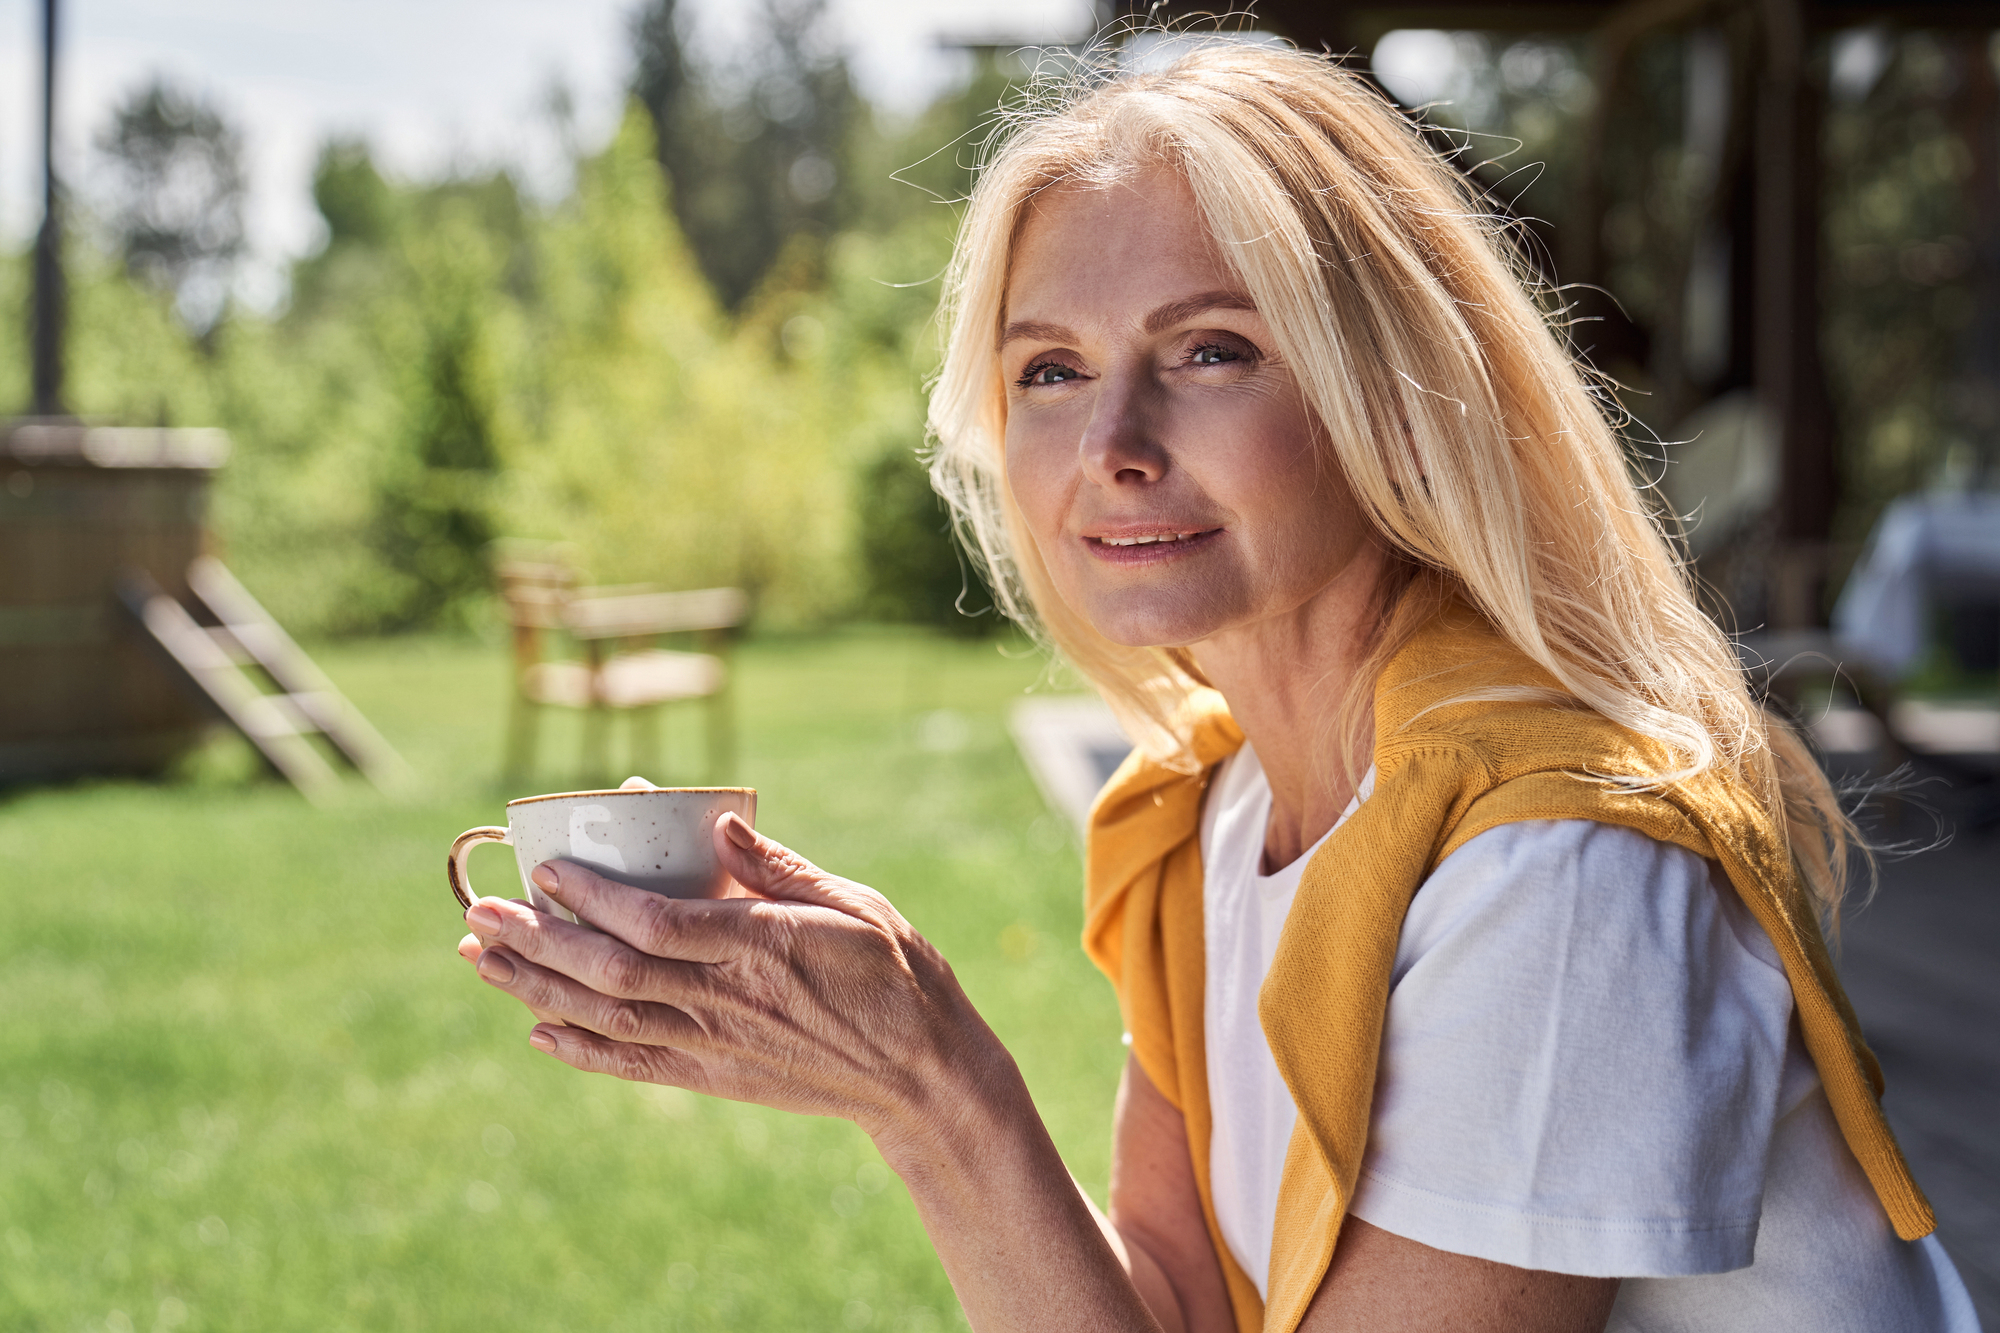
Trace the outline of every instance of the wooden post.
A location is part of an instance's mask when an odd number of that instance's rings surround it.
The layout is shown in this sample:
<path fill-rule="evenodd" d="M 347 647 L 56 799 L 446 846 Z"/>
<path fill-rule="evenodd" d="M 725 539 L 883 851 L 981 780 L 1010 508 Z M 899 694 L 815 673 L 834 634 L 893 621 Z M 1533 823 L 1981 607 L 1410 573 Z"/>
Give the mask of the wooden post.
<path fill-rule="evenodd" d="M 666 775 L 662 767 L 662 756 L 660 740 L 661 716 L 664 706 L 658 703 L 636 707 L 630 710 L 628 755 L 631 773 L 647 776 L 649 780 L 657 782 Z"/>
<path fill-rule="evenodd" d="M 590 685 L 590 696 L 583 726 L 581 787 L 588 789 L 592 784 L 609 781 L 608 737 L 610 721 L 609 702 L 604 698 L 603 671 L 606 655 L 604 640 L 588 639 L 583 644 Z"/>
<path fill-rule="evenodd" d="M 1980 463 L 1975 485 L 2000 485 L 2000 83 L 1987 49 L 1989 33 L 1974 30 L 1957 36 L 1964 80 L 1958 103 L 1960 132 L 1969 151 L 1971 170 L 1966 189 L 1973 255 L 1969 286 L 1973 296 L 1973 316 L 1965 334 L 1963 359 L 1953 394 L 1956 423 L 1972 441 Z"/>
<path fill-rule="evenodd" d="M 1572 341 L 1603 371 L 1621 360 L 1638 361 L 1644 335 L 1603 288 L 1607 284 L 1602 238 L 1608 203 L 1603 166 L 1611 144 L 1612 123 L 1634 47 L 1649 33 L 1687 22 L 1704 8 L 1708 0 L 1629 0 L 1611 8 L 1592 32 L 1591 71 L 1594 94 L 1583 132 L 1574 187 L 1561 238 L 1559 274 L 1572 323 L 1581 324 Z"/>
<path fill-rule="evenodd" d="M 1799 629 L 1821 624 L 1826 546 L 1837 496 L 1832 417 L 1818 345 L 1819 210 L 1821 93 L 1806 67 L 1808 33 L 1800 0 L 1759 0 L 1764 43 L 1755 153 L 1755 390 L 1780 435 L 1780 489 L 1773 516 L 1777 548 L 1767 615 L 1772 629 Z"/>
<path fill-rule="evenodd" d="M 706 701 L 706 745 L 709 782 L 720 785 L 729 781 L 736 763 L 733 717 L 734 665 L 728 657 L 729 630 L 711 631 L 709 649 L 725 664 L 722 687 L 712 693 Z"/>
<path fill-rule="evenodd" d="M 56 98 L 58 0 L 43 0 L 43 105 L 42 142 L 44 173 L 44 213 L 34 248 L 31 330 L 32 358 L 31 386 L 33 414 L 51 417 L 64 415 L 66 292 L 61 260 L 62 212 L 54 156 L 54 129 Z"/>
<path fill-rule="evenodd" d="M 503 777 L 509 784 L 524 781 L 532 774 L 537 746 L 540 704 L 529 696 L 529 674 L 540 661 L 539 628 L 517 621 L 513 628 L 515 666 L 512 675 L 512 699 L 505 756 L 503 762 Z"/>

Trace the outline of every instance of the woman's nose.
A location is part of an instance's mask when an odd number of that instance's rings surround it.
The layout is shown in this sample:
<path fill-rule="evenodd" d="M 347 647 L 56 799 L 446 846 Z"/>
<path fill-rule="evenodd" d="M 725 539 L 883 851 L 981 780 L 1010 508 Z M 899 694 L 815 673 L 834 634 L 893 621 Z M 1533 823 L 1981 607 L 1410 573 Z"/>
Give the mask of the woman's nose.
<path fill-rule="evenodd" d="M 1149 389 L 1142 376 L 1111 373 L 1102 379 L 1079 445 L 1081 464 L 1087 478 L 1101 487 L 1158 481 L 1165 474 L 1167 458 L 1157 439 Z"/>

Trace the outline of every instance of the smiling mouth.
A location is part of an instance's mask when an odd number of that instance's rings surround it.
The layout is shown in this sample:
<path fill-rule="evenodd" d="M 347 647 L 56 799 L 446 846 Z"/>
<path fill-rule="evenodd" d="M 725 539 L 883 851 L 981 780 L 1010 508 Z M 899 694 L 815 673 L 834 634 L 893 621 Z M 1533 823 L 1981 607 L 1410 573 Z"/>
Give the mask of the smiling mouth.
<path fill-rule="evenodd" d="M 1088 536 L 1084 538 L 1085 548 L 1094 559 L 1107 565 L 1138 568 L 1155 566 L 1190 557 L 1220 537 L 1224 530 L 1219 527 L 1208 529 L 1136 532 Z"/>
<path fill-rule="evenodd" d="M 1220 529 L 1211 529 L 1182 532 L 1170 532 L 1118 537 L 1093 537 L 1086 539 L 1094 544 L 1107 547 L 1123 548 L 1164 543 L 1186 542 Z"/>

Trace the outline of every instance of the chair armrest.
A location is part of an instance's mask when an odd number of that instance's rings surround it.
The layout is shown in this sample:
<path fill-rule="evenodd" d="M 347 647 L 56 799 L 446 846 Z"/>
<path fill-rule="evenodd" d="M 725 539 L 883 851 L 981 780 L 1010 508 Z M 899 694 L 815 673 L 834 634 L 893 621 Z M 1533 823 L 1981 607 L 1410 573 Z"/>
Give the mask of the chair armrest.
<path fill-rule="evenodd" d="M 579 640 L 635 638 L 662 634 L 732 628 L 742 623 L 747 613 L 747 596 L 739 589 L 726 587 L 690 591 L 576 596 L 564 609 L 564 627 Z"/>

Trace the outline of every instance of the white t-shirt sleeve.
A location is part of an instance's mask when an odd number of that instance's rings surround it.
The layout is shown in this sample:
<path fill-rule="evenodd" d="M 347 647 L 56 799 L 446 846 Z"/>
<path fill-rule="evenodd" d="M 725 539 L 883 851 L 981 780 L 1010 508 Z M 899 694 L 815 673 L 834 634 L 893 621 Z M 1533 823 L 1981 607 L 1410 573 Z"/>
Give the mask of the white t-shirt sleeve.
<path fill-rule="evenodd" d="M 1667 1277 L 1728 1271 L 1752 1264 L 1793 1000 L 1770 944 L 1726 882 L 1714 883 L 1702 858 L 1621 827 L 1575 820 L 1507 824 L 1472 839 L 1439 866 L 1413 900 L 1397 952 L 1366 1158 L 1351 1213 L 1383 1229 L 1437 1248 L 1533 1269 L 1597 1276 Z"/>

